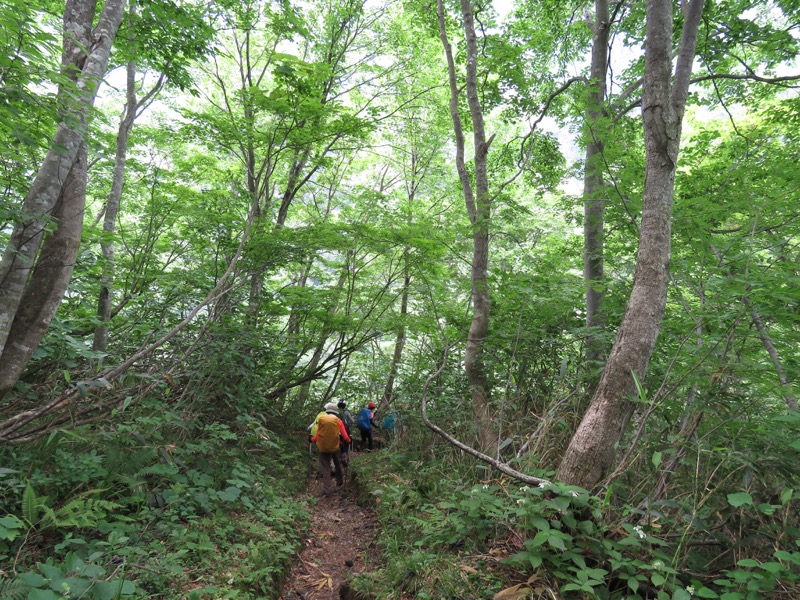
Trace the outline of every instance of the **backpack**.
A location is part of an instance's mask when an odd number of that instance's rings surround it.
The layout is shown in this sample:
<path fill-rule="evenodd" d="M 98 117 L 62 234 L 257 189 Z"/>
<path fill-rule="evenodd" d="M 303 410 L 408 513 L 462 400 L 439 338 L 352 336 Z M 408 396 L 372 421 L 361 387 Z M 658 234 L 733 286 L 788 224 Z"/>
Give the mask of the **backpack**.
<path fill-rule="evenodd" d="M 360 411 L 357 420 L 357 425 L 359 429 L 371 429 L 371 424 L 372 414 L 369 408 L 365 408 Z"/>
<path fill-rule="evenodd" d="M 339 449 L 339 435 L 340 433 L 338 416 L 327 414 L 320 416 L 317 422 L 317 431 L 316 444 L 320 452 L 331 453 Z"/>
<path fill-rule="evenodd" d="M 383 430 L 392 431 L 395 429 L 395 417 L 394 413 L 389 413 L 385 418 L 382 425 Z"/>
<path fill-rule="evenodd" d="M 312 437 L 316 436 L 319 418 L 324 415 L 327 414 L 325 411 L 321 411 L 323 412 L 318 413 L 314 421 L 310 427 L 310 433 L 311 437 Z"/>
<path fill-rule="evenodd" d="M 345 409 L 340 417 L 340 418 L 344 424 L 346 430 L 349 436 L 351 431 L 355 424 L 352 415 L 349 411 Z"/>

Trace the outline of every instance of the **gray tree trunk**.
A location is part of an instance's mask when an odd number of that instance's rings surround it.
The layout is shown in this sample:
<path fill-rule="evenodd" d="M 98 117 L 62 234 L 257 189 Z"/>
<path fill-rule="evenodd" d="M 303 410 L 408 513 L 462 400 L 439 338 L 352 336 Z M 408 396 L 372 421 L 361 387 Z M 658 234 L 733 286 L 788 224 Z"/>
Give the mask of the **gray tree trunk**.
<path fill-rule="evenodd" d="M 114 274 L 114 245 L 112 240 L 115 230 L 116 220 L 119 210 L 123 186 L 127 151 L 130 134 L 136 114 L 137 107 L 135 82 L 136 66 L 135 61 L 130 61 L 127 66 L 127 94 L 125 109 L 119 125 L 116 143 L 115 162 L 111 189 L 107 198 L 104 212 L 103 239 L 101 243 L 101 250 L 104 260 L 103 270 L 101 275 L 97 311 L 98 324 L 95 328 L 93 342 L 93 351 L 105 351 L 107 347 L 109 326 L 111 318 L 112 293 Z"/>
<path fill-rule="evenodd" d="M 391 406 L 393 399 L 393 390 L 399 367 L 406 338 L 406 327 L 402 323 L 398 328 L 393 355 L 383 394 L 383 403 L 387 406 Z M 404 257 L 405 261 L 403 289 L 401 299 L 400 316 L 403 321 L 408 313 L 408 302 L 410 282 L 411 280 L 408 265 L 408 251 L 406 250 Z"/>
<path fill-rule="evenodd" d="M 85 148 L 81 145 L 78 155 L 66 180 L 53 212 L 53 218 L 57 224 L 57 230 L 45 237 L 37 262 L 21 300 L 0 359 L 0 400 L 15 385 L 47 330 L 69 284 L 79 248 L 83 226 L 88 165 Z"/>
<path fill-rule="evenodd" d="M 76 82 L 72 85 L 66 84 L 59 89 L 60 122 L 49 149 L 22 205 L 22 213 L 27 216 L 15 225 L 0 262 L 0 353 L 4 350 L 41 243 L 46 224 L 81 148 L 98 87 L 105 72 L 111 47 L 123 15 L 126 0 L 106 0 L 96 28 L 91 28 L 96 2 L 81 0 L 68 0 L 64 16 L 64 37 L 62 61 L 64 71 Z"/>
<path fill-rule="evenodd" d="M 464 355 L 465 371 L 471 394 L 472 408 L 478 430 L 481 447 L 490 454 L 496 446 L 496 436 L 493 432 L 491 411 L 489 405 L 491 390 L 483 357 L 483 347 L 488 331 L 490 319 L 490 299 L 487 279 L 489 250 L 489 227 L 491 212 L 491 200 L 488 191 L 487 156 L 492 139 L 487 140 L 477 86 L 477 61 L 478 53 L 473 8 L 469 0 L 461 0 L 460 6 L 466 45 L 466 92 L 473 132 L 475 181 L 474 189 L 464 158 L 465 150 L 464 133 L 458 107 L 459 89 L 452 50 L 447 37 L 443 1 L 437 0 L 437 8 L 440 34 L 447 60 L 450 91 L 450 111 L 453 122 L 456 145 L 456 165 L 468 213 L 473 230 L 473 251 L 471 275 L 472 287 L 471 293 L 473 313 Z"/>
<path fill-rule="evenodd" d="M 596 0 L 588 101 L 586 113 L 586 130 L 587 138 L 584 167 L 584 270 L 587 333 L 586 340 L 586 359 L 591 372 L 601 364 L 604 352 L 601 333 L 605 325 L 605 317 L 602 308 L 604 293 L 604 210 L 605 206 L 604 165 L 602 159 L 606 130 L 603 118 L 606 93 L 609 30 L 610 29 L 608 0 Z"/>
<path fill-rule="evenodd" d="M 633 407 L 628 397 L 635 392 L 634 374 L 643 382 L 656 343 L 665 308 L 671 241 L 671 216 L 676 165 L 692 63 L 704 0 L 693 0 L 684 3 L 684 26 L 673 80 L 672 63 L 673 2 L 669 0 L 648 0 L 645 64 L 645 81 L 642 110 L 646 150 L 646 166 L 639 248 L 632 292 L 624 316 L 597 389 L 583 418 L 567 449 L 557 472 L 557 480 L 591 489 L 603 478 L 614 462 L 614 448 L 622 437 Z"/>

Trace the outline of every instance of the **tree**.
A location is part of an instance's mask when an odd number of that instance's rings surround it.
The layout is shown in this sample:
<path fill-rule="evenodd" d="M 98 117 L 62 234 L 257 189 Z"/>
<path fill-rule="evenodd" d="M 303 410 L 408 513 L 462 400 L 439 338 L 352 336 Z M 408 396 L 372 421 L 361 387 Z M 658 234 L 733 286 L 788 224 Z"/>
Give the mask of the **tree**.
<path fill-rule="evenodd" d="M 674 17 L 672 3 L 664 0 L 647 0 L 647 41 L 645 55 L 645 78 L 642 111 L 647 155 L 639 246 L 633 287 L 623 319 L 600 381 L 589 406 L 567 449 L 557 472 L 557 479 L 567 483 L 590 488 L 598 483 L 613 463 L 615 446 L 621 437 L 633 409 L 629 394 L 634 393 L 636 379 L 643 382 L 658 335 L 666 304 L 671 242 L 671 222 L 675 175 L 679 151 L 682 125 L 704 0 L 692 0 L 683 4 L 683 26 L 673 80 L 672 67 L 672 38 Z"/>
<path fill-rule="evenodd" d="M 91 110 L 101 79 L 105 73 L 111 48 L 124 12 L 125 0 L 106 0 L 94 29 L 95 3 L 70 0 L 65 6 L 62 64 L 64 78 L 59 87 L 58 100 L 61 120 L 47 154 L 22 204 L 22 217 L 15 225 L 0 262 L 0 380 L 0 398 L 14 385 L 48 327 L 68 285 L 81 237 L 87 170 L 84 142 Z M 52 218 L 56 221 L 55 231 L 45 238 L 46 226 Z M 44 246 L 34 269 L 34 262 L 44 239 Z"/>
<path fill-rule="evenodd" d="M 493 432 L 490 406 L 491 386 L 483 356 L 485 340 L 489 329 L 490 313 L 489 285 L 487 280 L 489 257 L 489 236 L 491 216 L 491 201 L 487 168 L 487 158 L 493 137 L 487 139 L 484 124 L 483 112 L 478 90 L 478 51 L 474 17 L 474 8 L 470 0 L 461 0 L 460 4 L 466 54 L 465 60 L 466 72 L 464 85 L 473 133 L 473 155 L 474 183 L 465 161 L 465 135 L 460 113 L 459 99 L 461 94 L 453 52 L 449 41 L 443 0 L 437 0 L 439 30 L 447 61 L 448 77 L 450 92 L 450 109 L 456 145 L 456 166 L 472 230 L 473 247 L 471 273 L 472 295 L 472 318 L 467 337 L 464 359 L 464 365 L 481 446 L 490 453 L 497 440 Z"/>
<path fill-rule="evenodd" d="M 585 124 L 587 138 L 584 163 L 584 269 L 586 308 L 587 345 L 586 356 L 590 369 L 601 364 L 604 352 L 601 335 L 605 322 L 602 304 L 604 293 L 604 213 L 607 189 L 604 183 L 604 167 L 602 159 L 606 136 L 606 113 L 605 108 L 610 22 L 608 0 L 595 0 L 595 11 L 589 80 Z"/>

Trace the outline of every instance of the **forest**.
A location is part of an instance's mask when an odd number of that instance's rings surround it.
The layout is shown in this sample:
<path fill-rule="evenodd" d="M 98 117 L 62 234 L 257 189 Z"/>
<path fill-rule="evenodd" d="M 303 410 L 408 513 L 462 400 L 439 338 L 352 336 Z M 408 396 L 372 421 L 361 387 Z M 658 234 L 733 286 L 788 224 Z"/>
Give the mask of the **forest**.
<path fill-rule="evenodd" d="M 800 598 L 800 100 L 800 1 L 782 0 L 2 0 L 0 15 L 0 599 L 20 600 L 151 598 L 176 599 L 353 599 L 747 600 Z M 351 452 L 343 489 L 321 498 L 309 425 L 326 404 L 344 399 L 353 414 L 375 402 L 375 451 Z M 341 574 L 303 553 L 339 536 L 343 549 L 324 550 Z"/>

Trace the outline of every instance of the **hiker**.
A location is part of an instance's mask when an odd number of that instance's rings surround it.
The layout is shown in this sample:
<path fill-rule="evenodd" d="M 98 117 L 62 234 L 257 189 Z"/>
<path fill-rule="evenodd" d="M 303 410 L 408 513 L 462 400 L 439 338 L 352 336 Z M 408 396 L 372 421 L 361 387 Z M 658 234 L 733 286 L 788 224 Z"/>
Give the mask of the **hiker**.
<path fill-rule="evenodd" d="M 374 402 L 369 402 L 367 406 L 360 411 L 356 423 L 361 435 L 361 449 L 363 450 L 366 443 L 368 452 L 373 450 L 373 442 L 372 431 L 376 405 Z"/>
<path fill-rule="evenodd" d="M 399 435 L 402 425 L 402 420 L 400 410 L 392 410 L 387 414 L 382 423 L 381 428 L 388 433 L 391 438 Z M 402 405 L 400 409 L 406 409 L 407 405 Z"/>
<path fill-rule="evenodd" d="M 332 402 L 325 405 L 325 414 L 318 417 L 316 434 L 311 438 L 316 444 L 319 451 L 318 468 L 322 475 L 323 481 L 323 496 L 329 496 L 332 492 L 330 462 L 333 461 L 338 488 L 344 484 L 340 452 L 340 436 L 349 444 L 350 438 L 342 421 L 337 417 L 338 410 L 337 405 Z"/>
<path fill-rule="evenodd" d="M 382 423 L 381 428 L 388 433 L 390 437 L 394 437 L 395 434 L 399 426 L 399 416 L 393 411 L 387 414 Z"/>
<path fill-rule="evenodd" d="M 346 408 L 346 401 L 340 398 L 337 405 L 339 409 L 339 418 L 343 423 L 349 437 L 354 432 L 355 421 L 352 415 Z M 351 442 L 345 442 L 342 438 L 341 443 L 341 455 L 343 464 L 346 465 L 349 459 L 349 453 L 351 446 Z"/>

